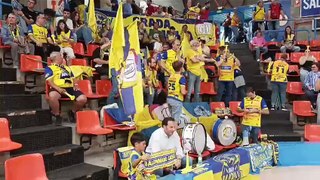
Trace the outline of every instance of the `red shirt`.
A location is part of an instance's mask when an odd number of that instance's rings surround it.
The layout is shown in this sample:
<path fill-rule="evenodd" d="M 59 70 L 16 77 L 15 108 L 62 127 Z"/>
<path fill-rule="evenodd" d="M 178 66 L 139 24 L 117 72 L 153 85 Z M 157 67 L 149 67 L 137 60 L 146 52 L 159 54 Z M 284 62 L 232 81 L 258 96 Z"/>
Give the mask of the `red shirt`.
<path fill-rule="evenodd" d="M 208 20 L 210 12 L 210 10 L 201 10 L 200 15 L 200 19 L 203 20 Z"/>
<path fill-rule="evenodd" d="M 154 13 L 158 11 L 158 7 L 154 6 L 151 4 L 149 5 L 148 6 L 148 7 L 146 11 L 147 11 L 146 14 L 146 15 L 150 16 Z"/>

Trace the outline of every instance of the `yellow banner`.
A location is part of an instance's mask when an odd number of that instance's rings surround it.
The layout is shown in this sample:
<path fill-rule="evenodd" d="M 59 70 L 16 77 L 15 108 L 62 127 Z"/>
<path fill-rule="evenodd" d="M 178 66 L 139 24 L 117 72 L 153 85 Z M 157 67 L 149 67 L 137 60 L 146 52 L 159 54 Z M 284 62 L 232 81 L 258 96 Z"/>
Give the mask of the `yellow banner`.
<path fill-rule="evenodd" d="M 144 167 L 145 167 L 144 171 L 147 172 L 152 172 L 158 169 L 164 168 L 167 167 L 173 166 L 176 160 L 176 150 L 172 149 L 172 150 L 163 151 L 152 154 L 149 160 L 144 162 Z"/>

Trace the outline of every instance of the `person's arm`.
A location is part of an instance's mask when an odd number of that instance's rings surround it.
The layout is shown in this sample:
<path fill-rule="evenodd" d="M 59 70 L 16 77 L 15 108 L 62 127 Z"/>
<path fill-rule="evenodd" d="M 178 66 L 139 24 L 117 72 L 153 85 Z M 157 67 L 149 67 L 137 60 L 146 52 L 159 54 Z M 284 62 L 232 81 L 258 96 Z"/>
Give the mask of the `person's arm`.
<path fill-rule="evenodd" d="M 181 91 L 181 94 L 186 95 L 187 94 L 186 85 L 187 82 L 185 77 L 181 77 L 180 81 L 179 81 L 181 88 L 180 87 Z"/>
<path fill-rule="evenodd" d="M 306 56 L 301 56 L 299 60 L 299 64 L 302 65 L 304 65 L 307 59 Z"/>
<path fill-rule="evenodd" d="M 239 112 L 244 112 L 245 111 L 244 106 L 244 100 L 242 100 L 237 110 Z"/>
<path fill-rule="evenodd" d="M 173 135 L 175 139 L 175 145 L 177 158 L 181 160 L 184 156 L 184 155 L 181 143 L 180 138 L 177 132 L 174 132 Z"/>
<path fill-rule="evenodd" d="M 13 10 L 15 14 L 16 14 L 22 17 L 23 19 L 27 24 L 28 25 L 30 25 L 34 23 L 33 19 L 31 18 L 32 19 L 28 19 L 25 15 L 23 11 L 19 11 Z"/>
<path fill-rule="evenodd" d="M 266 103 L 264 99 L 262 99 L 261 104 L 261 110 L 258 110 L 261 112 L 258 112 L 264 115 L 268 115 L 270 113 Z"/>
<path fill-rule="evenodd" d="M 241 66 L 240 60 L 234 56 L 235 60 L 235 65 L 237 66 Z"/>
<path fill-rule="evenodd" d="M 11 35 L 9 28 L 5 27 L 2 27 L 1 30 L 1 34 L 2 40 L 4 44 L 8 44 L 14 41 L 14 39 Z"/>

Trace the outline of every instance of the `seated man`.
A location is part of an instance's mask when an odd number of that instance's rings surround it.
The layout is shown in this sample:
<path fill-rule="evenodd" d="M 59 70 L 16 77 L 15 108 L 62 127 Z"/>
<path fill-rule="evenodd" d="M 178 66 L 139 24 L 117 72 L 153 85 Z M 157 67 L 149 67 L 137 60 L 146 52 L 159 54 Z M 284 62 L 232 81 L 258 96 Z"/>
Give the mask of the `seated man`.
<path fill-rule="evenodd" d="M 45 68 L 45 77 L 47 82 L 51 88 L 49 91 L 49 97 L 48 101 L 52 111 L 51 112 L 55 120 L 55 125 L 61 125 L 62 121 L 59 110 L 59 99 L 62 97 L 66 97 L 66 93 L 70 94 L 75 96 L 75 104 L 73 110 L 69 111 L 69 117 L 71 122 L 75 122 L 74 113 L 82 108 L 86 104 L 87 100 L 86 96 L 82 94 L 82 92 L 78 90 L 77 85 L 73 78 L 73 73 L 69 67 L 62 64 L 63 62 L 62 54 L 59 52 L 51 52 L 50 59 L 52 60 L 53 64 Z"/>
<path fill-rule="evenodd" d="M 185 156 L 181 145 L 180 138 L 177 132 L 176 131 L 177 124 L 173 118 L 171 117 L 166 117 L 162 122 L 162 128 L 160 128 L 153 132 L 150 138 L 148 147 L 146 148 L 146 152 L 150 154 L 167 150 L 175 149 L 176 151 L 177 160 L 174 166 L 175 170 L 181 168 L 186 165 Z M 154 173 L 159 176 L 163 176 L 163 170 L 161 169 L 162 170 L 158 170 Z"/>
<path fill-rule="evenodd" d="M 320 76 L 319 67 L 319 63 L 314 62 L 311 67 L 312 70 L 309 72 L 308 73 L 304 81 L 304 88 L 303 88 L 307 97 L 310 101 L 312 105 L 313 108 L 316 109 L 316 103 L 317 99 L 318 91 L 314 90 L 316 89 L 316 84 L 317 78 L 318 80 Z"/>

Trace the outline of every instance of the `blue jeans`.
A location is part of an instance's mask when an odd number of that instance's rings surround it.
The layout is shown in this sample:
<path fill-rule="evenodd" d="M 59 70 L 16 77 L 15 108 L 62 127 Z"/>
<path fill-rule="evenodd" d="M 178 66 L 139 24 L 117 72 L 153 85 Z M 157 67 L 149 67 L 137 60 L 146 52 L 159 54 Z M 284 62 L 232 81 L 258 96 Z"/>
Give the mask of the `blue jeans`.
<path fill-rule="evenodd" d="M 255 47 L 256 55 L 256 60 L 260 59 L 261 52 L 262 53 L 267 53 L 268 52 L 268 48 L 266 47 L 257 47 L 256 49 Z"/>
<path fill-rule="evenodd" d="M 231 101 L 232 92 L 234 84 L 234 81 L 219 81 L 218 84 L 218 90 L 217 101 L 221 101 L 222 99 L 223 94 L 225 93 L 225 103 L 227 107 L 229 106 L 229 102 Z"/>
<path fill-rule="evenodd" d="M 285 106 L 286 100 L 286 91 L 287 83 L 285 82 L 271 82 L 272 93 L 271 98 L 271 105 L 274 106 L 275 106 L 277 101 L 278 97 L 280 97 L 281 106 Z"/>
<path fill-rule="evenodd" d="M 168 97 L 167 99 L 167 103 L 169 104 L 171 111 L 171 115 L 178 124 L 180 124 L 180 117 L 182 113 L 183 102 L 178 100 L 174 98 Z"/>
<path fill-rule="evenodd" d="M 298 46 L 293 46 L 292 49 L 288 49 L 294 52 L 300 52 L 301 48 Z M 287 51 L 287 47 L 285 46 L 281 46 L 280 50 L 282 53 L 286 53 Z"/>
<path fill-rule="evenodd" d="M 111 70 L 111 78 L 112 86 L 112 90 L 107 100 L 107 104 L 111 104 L 116 103 L 115 97 L 118 95 L 119 91 L 118 86 L 117 73 L 115 69 L 113 67 Z"/>
<path fill-rule="evenodd" d="M 236 42 L 239 34 L 238 27 L 233 26 L 231 27 L 232 33 L 232 37 L 230 41 L 232 42 Z"/>
<path fill-rule="evenodd" d="M 189 70 L 188 72 L 188 89 L 187 96 L 185 102 L 190 102 L 191 96 L 192 91 L 194 90 L 194 102 L 200 102 L 200 87 L 201 81 L 200 76 L 197 76 L 192 73 Z"/>
<path fill-rule="evenodd" d="M 233 101 L 237 101 L 241 100 L 239 101 L 244 100 L 242 99 L 246 96 L 245 87 L 246 86 L 243 86 L 236 88 L 235 84 L 233 87 L 232 98 Z"/>
<path fill-rule="evenodd" d="M 260 127 L 249 126 L 245 125 L 241 125 L 243 139 L 246 138 L 250 138 L 250 136 L 253 140 L 253 143 L 258 143 L 258 138 L 260 130 Z"/>
<path fill-rule="evenodd" d="M 86 26 L 84 26 L 77 31 L 76 32 L 77 39 L 80 40 L 78 39 L 84 40 L 85 44 L 87 45 L 91 42 L 93 41 L 92 33 L 91 29 Z"/>
<path fill-rule="evenodd" d="M 150 107 L 153 103 L 154 97 L 156 92 L 154 88 L 152 86 L 150 90 L 150 88 L 146 88 L 146 91 L 145 91 L 147 95 L 147 102 L 149 106 Z M 151 91 L 152 94 L 150 94 Z"/>
<path fill-rule="evenodd" d="M 268 24 L 268 30 L 278 30 L 280 25 L 279 26 L 279 21 L 269 21 Z M 277 39 L 278 32 L 269 32 L 269 36 L 270 40 L 273 39 Z"/>

